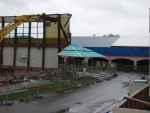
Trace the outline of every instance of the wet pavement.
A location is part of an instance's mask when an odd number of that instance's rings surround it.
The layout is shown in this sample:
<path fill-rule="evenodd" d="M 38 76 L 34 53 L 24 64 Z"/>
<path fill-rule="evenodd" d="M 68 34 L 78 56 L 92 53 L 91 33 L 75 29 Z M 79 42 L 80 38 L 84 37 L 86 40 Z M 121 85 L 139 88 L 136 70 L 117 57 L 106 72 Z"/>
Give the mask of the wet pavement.
<path fill-rule="evenodd" d="M 122 100 L 122 98 L 128 95 L 128 87 L 124 87 L 123 84 L 123 82 L 128 82 L 129 80 L 133 80 L 139 78 L 136 73 L 119 73 L 119 76 L 108 81 L 103 81 L 103 82 L 92 85 L 85 88 L 81 88 L 71 93 L 69 93 L 61 95 L 50 95 L 40 100 L 35 100 L 29 103 L 17 103 L 11 106 L 0 106 L 0 113 L 56 113 L 54 112 L 61 110 L 59 109 L 70 108 L 68 113 L 103 113 L 109 109 L 114 104 Z"/>

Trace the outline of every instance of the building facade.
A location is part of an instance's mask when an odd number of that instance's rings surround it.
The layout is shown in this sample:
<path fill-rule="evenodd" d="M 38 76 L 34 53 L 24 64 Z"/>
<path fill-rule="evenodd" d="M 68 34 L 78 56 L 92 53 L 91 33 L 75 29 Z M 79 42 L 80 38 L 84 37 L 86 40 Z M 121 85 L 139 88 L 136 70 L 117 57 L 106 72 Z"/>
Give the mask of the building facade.
<path fill-rule="evenodd" d="M 107 57 L 104 59 L 93 59 L 99 61 L 103 60 L 109 63 L 113 63 L 117 64 L 118 69 L 120 70 L 125 69 L 143 71 L 143 72 L 146 71 L 146 73 L 149 69 L 149 63 L 150 59 L 149 55 L 150 51 L 150 47 L 148 44 L 142 43 L 135 43 L 135 41 L 134 41 L 130 42 L 128 38 L 128 40 L 119 42 L 118 44 L 118 41 L 123 37 L 73 37 L 72 39 L 74 44 L 75 42 L 81 46 L 85 47 L 94 51 L 101 54 L 105 55 Z M 140 38 L 143 40 L 147 39 L 149 38 Z M 125 44 L 120 44 L 123 42 Z M 129 42 L 131 43 L 129 45 Z M 121 45 L 118 45 L 119 44 Z"/>
<path fill-rule="evenodd" d="M 25 22 L 22 24 L 18 26 L 8 34 L 7 35 L 5 39 L 1 41 L 0 46 L 0 60 L 1 68 L 12 68 L 16 69 L 20 68 L 25 69 L 43 69 L 41 70 L 48 69 L 54 69 L 58 68 L 59 59 L 57 55 L 58 52 L 60 51 L 70 43 L 71 39 L 70 26 L 70 22 L 71 14 L 47 14 L 49 15 L 44 14 L 43 19 L 39 18 L 39 15 L 30 15 L 36 17 L 37 19 L 33 21 Z M 13 16 L 5 16 L 0 18 L 0 26 L 2 30 L 17 17 Z"/>

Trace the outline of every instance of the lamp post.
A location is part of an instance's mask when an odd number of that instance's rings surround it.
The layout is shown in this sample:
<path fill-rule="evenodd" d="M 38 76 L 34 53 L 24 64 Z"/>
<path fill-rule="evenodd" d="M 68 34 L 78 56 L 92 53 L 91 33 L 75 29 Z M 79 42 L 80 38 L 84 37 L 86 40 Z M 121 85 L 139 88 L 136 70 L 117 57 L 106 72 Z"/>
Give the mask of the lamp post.
<path fill-rule="evenodd" d="M 149 10 L 149 15 L 148 13 L 149 17 L 149 41 L 150 39 L 150 7 Z M 149 97 L 150 95 L 150 72 L 148 72 L 149 76 Z M 149 66 L 148 67 L 150 71 L 150 62 L 149 60 L 149 64 L 148 62 Z M 150 56 L 150 51 L 149 53 L 149 58 Z"/>

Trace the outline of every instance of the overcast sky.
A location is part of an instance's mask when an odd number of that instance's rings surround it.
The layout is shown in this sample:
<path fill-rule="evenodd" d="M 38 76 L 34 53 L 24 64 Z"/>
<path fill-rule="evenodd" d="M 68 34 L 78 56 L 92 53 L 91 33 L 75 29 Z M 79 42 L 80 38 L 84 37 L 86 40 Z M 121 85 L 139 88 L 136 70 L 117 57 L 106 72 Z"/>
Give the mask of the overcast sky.
<path fill-rule="evenodd" d="M 142 35 L 148 33 L 148 9 L 150 6 L 150 0 L 0 0 L 0 15 L 11 15 L 32 14 L 40 14 L 44 12 L 48 14 L 55 13 L 70 13 L 73 15 L 71 21 L 71 31 L 73 35 L 93 35 L 91 34 L 101 35 L 111 33 L 123 35 L 133 35 L 138 34 Z"/>

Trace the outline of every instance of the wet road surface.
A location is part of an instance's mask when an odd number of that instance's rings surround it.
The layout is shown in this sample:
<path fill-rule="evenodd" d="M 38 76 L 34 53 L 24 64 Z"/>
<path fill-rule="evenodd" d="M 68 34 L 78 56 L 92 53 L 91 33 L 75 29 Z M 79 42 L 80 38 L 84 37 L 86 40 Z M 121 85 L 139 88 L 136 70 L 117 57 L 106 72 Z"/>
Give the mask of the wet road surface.
<path fill-rule="evenodd" d="M 102 113 L 108 108 L 115 103 L 121 100 L 125 96 L 127 96 L 128 92 L 128 87 L 124 87 L 122 82 L 126 82 L 130 80 L 136 79 L 138 78 L 137 74 L 131 73 L 119 73 L 119 76 L 108 81 L 103 81 L 103 82 L 92 85 L 85 88 L 81 88 L 71 93 L 60 95 L 51 95 L 40 100 L 36 100 L 29 103 L 17 103 L 11 106 L 7 107 L 0 107 L 0 113 L 54 113 L 59 110 L 62 109 L 70 107 L 69 113 Z"/>

